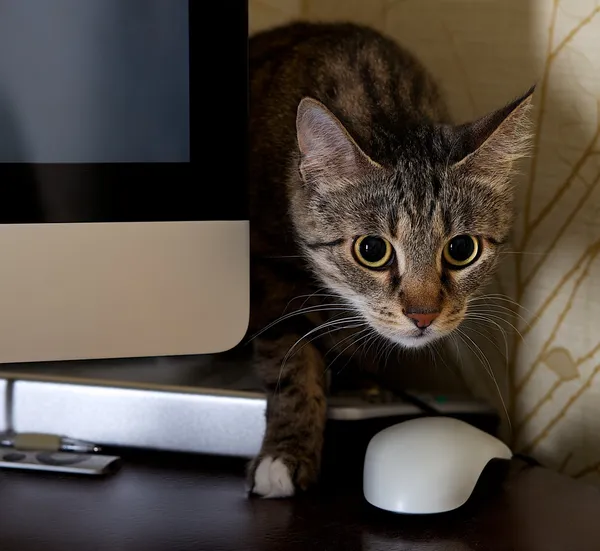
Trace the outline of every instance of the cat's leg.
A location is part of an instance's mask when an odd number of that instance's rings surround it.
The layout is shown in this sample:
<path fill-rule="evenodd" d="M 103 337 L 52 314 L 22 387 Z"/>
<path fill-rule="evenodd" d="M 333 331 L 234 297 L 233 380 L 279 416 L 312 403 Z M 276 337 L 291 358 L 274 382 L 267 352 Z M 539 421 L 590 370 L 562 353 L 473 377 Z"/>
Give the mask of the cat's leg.
<path fill-rule="evenodd" d="M 317 480 L 320 466 L 326 415 L 325 379 L 323 358 L 314 346 L 304 341 L 297 345 L 293 353 L 283 361 L 291 347 L 299 340 L 297 335 L 287 335 L 274 340 L 256 340 L 255 345 L 255 358 L 258 370 L 267 390 L 266 430 L 260 453 L 249 466 L 249 485 L 252 493 L 268 498 L 289 497 L 297 490 L 305 490 Z"/>

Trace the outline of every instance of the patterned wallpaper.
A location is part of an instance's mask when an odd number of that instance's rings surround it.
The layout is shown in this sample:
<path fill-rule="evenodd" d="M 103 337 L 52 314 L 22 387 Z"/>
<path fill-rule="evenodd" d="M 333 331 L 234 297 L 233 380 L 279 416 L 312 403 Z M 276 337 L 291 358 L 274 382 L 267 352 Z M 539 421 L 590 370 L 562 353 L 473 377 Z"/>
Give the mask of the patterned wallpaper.
<path fill-rule="evenodd" d="M 506 253 L 500 275 L 473 320 L 460 357 L 471 388 L 497 402 L 506 412 L 505 435 L 516 450 L 525 452 L 570 475 L 600 482 L 600 0 L 355 0 L 250 0 L 251 33 L 293 19 L 355 21 L 370 24 L 412 49 L 436 76 L 447 94 L 456 122 L 476 117 L 505 103 L 537 82 L 534 114 L 536 134 L 532 158 L 524 164 L 519 183 L 518 217 L 511 252 Z"/>

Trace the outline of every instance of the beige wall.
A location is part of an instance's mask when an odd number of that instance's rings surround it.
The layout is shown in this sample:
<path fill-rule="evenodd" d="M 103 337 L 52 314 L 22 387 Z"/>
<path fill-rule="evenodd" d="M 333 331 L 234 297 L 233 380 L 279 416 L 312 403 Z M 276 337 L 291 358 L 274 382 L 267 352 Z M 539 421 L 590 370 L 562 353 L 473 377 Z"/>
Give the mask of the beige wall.
<path fill-rule="evenodd" d="M 508 362 L 496 349 L 504 353 L 504 338 L 479 326 L 472 335 L 490 359 L 510 415 L 506 430 L 514 446 L 571 475 L 600 481 L 600 245 L 600 4 L 593 0 L 250 0 L 251 32 L 295 19 L 348 20 L 371 24 L 411 48 L 435 74 L 445 90 L 457 122 L 475 117 L 508 101 L 537 81 L 535 121 L 537 132 L 532 160 L 525 163 L 519 183 L 519 215 L 512 249 L 519 253 L 507 254 L 493 292 L 506 294 L 523 305 L 518 317 L 501 319 L 510 303 L 499 296 L 489 303 L 486 316 L 508 330 L 512 322 L 524 338 L 509 338 Z M 474 390 L 497 400 L 498 392 L 485 373 L 483 360 L 465 350 L 462 354 Z"/>

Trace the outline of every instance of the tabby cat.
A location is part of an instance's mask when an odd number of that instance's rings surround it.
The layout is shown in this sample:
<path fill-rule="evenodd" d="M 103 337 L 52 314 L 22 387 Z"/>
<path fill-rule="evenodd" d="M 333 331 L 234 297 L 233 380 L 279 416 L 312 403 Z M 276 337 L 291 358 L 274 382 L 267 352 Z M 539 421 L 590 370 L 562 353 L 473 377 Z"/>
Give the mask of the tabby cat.
<path fill-rule="evenodd" d="M 453 125 L 434 80 L 412 54 L 374 30 L 359 25 L 295 23 L 254 35 L 250 41 L 250 155 L 249 159 L 252 273 L 251 333 L 256 366 L 267 392 L 266 431 L 261 451 L 248 467 L 251 492 L 266 497 L 286 497 L 311 486 L 318 478 L 326 414 L 327 368 L 325 354 L 336 337 L 340 353 L 356 350 L 373 334 L 405 348 L 422 347 L 451 333 L 464 320 L 469 298 L 490 279 L 512 226 L 511 178 L 516 160 L 527 153 L 529 141 L 528 113 L 533 89 L 504 107 L 469 124 Z"/>

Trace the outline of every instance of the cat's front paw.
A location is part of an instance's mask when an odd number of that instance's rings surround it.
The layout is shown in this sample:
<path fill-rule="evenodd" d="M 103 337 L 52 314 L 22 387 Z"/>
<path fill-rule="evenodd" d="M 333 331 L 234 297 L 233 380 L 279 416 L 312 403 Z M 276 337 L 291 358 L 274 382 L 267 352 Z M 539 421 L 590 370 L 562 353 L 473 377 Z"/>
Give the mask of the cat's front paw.
<path fill-rule="evenodd" d="M 264 455 L 258 456 L 251 464 L 249 471 L 249 484 L 251 493 L 266 498 L 284 498 L 293 496 L 297 490 L 305 490 L 317 480 L 318 467 L 309 460 L 292 456 L 287 454 L 277 455 L 278 456 Z"/>

